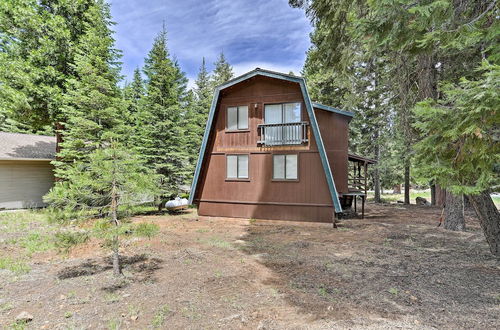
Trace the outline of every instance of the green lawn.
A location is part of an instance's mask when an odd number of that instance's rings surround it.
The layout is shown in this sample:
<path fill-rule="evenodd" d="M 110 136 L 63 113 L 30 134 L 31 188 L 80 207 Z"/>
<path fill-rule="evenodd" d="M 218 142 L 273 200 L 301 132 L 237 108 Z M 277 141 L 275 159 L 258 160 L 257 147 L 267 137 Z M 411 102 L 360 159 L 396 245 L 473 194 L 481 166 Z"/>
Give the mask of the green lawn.
<path fill-rule="evenodd" d="M 381 195 L 381 197 L 384 202 L 391 203 L 395 203 L 398 201 L 404 201 L 404 193 L 400 194 L 385 193 Z M 414 190 L 410 190 L 410 203 L 412 204 L 416 204 L 415 200 L 417 196 L 418 197 L 421 197 L 426 198 L 430 203 L 430 190 L 418 191 Z M 368 199 L 369 201 L 373 201 L 374 197 L 374 193 L 372 192 L 368 192 Z"/>
<path fill-rule="evenodd" d="M 430 194 L 430 190 L 425 190 L 421 191 L 415 190 L 410 190 L 410 204 L 416 204 L 415 200 L 417 196 L 418 197 L 424 197 L 430 202 L 431 198 Z M 381 195 L 382 200 L 389 203 L 395 203 L 398 201 L 404 201 L 404 194 L 397 194 L 385 193 Z M 492 196 L 493 201 L 498 208 L 500 208 L 500 196 Z M 368 200 L 373 202 L 374 196 L 374 192 L 368 192 Z"/>

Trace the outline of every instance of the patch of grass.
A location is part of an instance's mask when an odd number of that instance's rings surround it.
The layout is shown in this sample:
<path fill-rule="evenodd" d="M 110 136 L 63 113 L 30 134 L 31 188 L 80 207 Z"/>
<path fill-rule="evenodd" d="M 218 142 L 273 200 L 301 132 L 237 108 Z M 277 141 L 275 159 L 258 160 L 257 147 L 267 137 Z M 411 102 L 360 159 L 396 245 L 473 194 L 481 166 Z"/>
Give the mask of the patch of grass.
<path fill-rule="evenodd" d="M 410 190 L 410 201 L 411 205 L 416 203 L 415 201 L 416 197 L 422 197 L 426 199 L 430 202 L 431 195 L 430 194 L 430 190 L 428 189 L 429 190 L 418 191 L 414 190 Z M 385 202 L 390 202 L 395 203 L 399 200 L 403 201 L 404 199 L 404 193 L 400 194 L 384 193 L 385 194 L 381 194 L 381 199 Z M 369 192 L 367 198 L 369 201 L 373 201 L 374 197 L 373 192 Z"/>
<path fill-rule="evenodd" d="M 338 227 L 338 229 L 337 227 L 338 231 L 351 231 L 351 229 L 346 227 Z"/>
<path fill-rule="evenodd" d="M 201 314 L 197 311 L 196 307 L 191 304 L 189 304 L 189 306 L 184 307 L 182 310 L 182 315 L 187 318 L 191 320 L 196 320 L 200 318 L 201 318 Z"/>
<path fill-rule="evenodd" d="M 162 305 L 156 312 L 152 320 L 151 325 L 155 328 L 159 328 L 163 326 L 165 322 L 167 316 L 170 312 L 171 311 L 168 305 Z"/>
<path fill-rule="evenodd" d="M 54 236 L 54 245 L 59 251 L 64 253 L 68 253 L 71 248 L 77 245 L 87 242 L 89 238 L 89 234 L 86 232 L 84 232 L 60 231 L 62 232 L 57 232 Z"/>
<path fill-rule="evenodd" d="M 5 303 L 0 304 L 0 313 L 2 313 L 10 310 L 13 309 L 13 305 L 10 303 L 7 302 Z"/>
<path fill-rule="evenodd" d="M 252 219 L 254 218 L 250 219 L 249 220 L 249 224 L 255 224 L 256 223 L 256 219 Z"/>
<path fill-rule="evenodd" d="M 158 225 L 153 223 L 147 223 L 143 222 L 138 224 L 134 227 L 134 235 L 142 237 L 146 237 L 150 239 L 155 236 L 159 233 L 160 229 Z"/>
<path fill-rule="evenodd" d="M 54 244 L 50 237 L 50 236 L 42 234 L 38 232 L 33 232 L 28 234 L 25 238 L 22 239 L 19 243 L 26 251 L 29 256 L 30 256 L 34 253 L 47 251 L 54 248 Z"/>
<path fill-rule="evenodd" d="M 12 323 L 8 328 L 8 329 L 15 330 L 22 330 L 27 329 L 27 326 L 28 322 L 26 321 L 19 321 Z"/>
<path fill-rule="evenodd" d="M 319 296 L 320 296 L 325 299 L 332 301 L 336 300 L 335 299 L 333 295 L 339 293 L 339 290 L 334 288 L 320 287 L 317 290 Z"/>
<path fill-rule="evenodd" d="M 121 324 L 121 320 L 119 319 L 112 319 L 108 321 L 107 328 L 110 330 L 118 330 L 120 328 Z"/>
<path fill-rule="evenodd" d="M 73 315 L 73 313 L 69 311 L 68 311 L 64 313 L 64 317 L 67 318 L 71 318 Z"/>
<path fill-rule="evenodd" d="M 334 267 L 333 263 L 329 262 L 326 262 L 324 265 L 324 267 L 328 270 L 329 270 L 333 269 L 333 265 Z"/>
<path fill-rule="evenodd" d="M 219 270 L 215 272 L 215 277 L 218 278 L 222 277 L 222 272 Z"/>
<path fill-rule="evenodd" d="M 201 241 L 211 246 L 220 248 L 225 249 L 231 249 L 232 247 L 231 243 L 229 242 L 216 237 L 212 237 Z"/>
<path fill-rule="evenodd" d="M 198 233 L 202 233 L 209 232 L 209 229 L 203 228 L 201 229 L 197 229 L 196 232 Z"/>
<path fill-rule="evenodd" d="M 26 263 L 25 261 L 11 258 L 9 257 L 0 257 L 0 269 L 3 269 L 8 270 L 16 274 L 23 274 L 27 273 L 32 269 Z"/>
<path fill-rule="evenodd" d="M 26 231 L 31 224 L 47 224 L 47 217 L 43 211 L 33 210 L 24 210 L 26 211 L 4 212 L 0 212 L 0 232 L 5 232 L 9 233 L 16 232 L 21 232 Z"/>
<path fill-rule="evenodd" d="M 119 213 L 123 216 L 128 217 L 136 215 L 143 215 L 156 213 L 158 211 L 157 206 L 149 204 L 144 204 L 140 205 L 124 205 L 119 207 Z"/>
<path fill-rule="evenodd" d="M 324 298 L 328 297 L 328 293 L 326 289 L 322 287 L 320 287 L 319 289 L 318 287 L 318 291 L 317 289 L 319 295 Z"/>
<path fill-rule="evenodd" d="M 394 288 L 392 287 L 388 289 L 388 292 L 394 295 L 398 295 L 399 292 L 397 288 Z"/>
<path fill-rule="evenodd" d="M 134 318 L 137 319 L 140 313 L 140 308 L 134 305 L 129 305 L 128 310 L 128 315 L 130 318 Z"/>
<path fill-rule="evenodd" d="M 112 303 L 119 302 L 121 300 L 121 296 L 117 294 L 113 293 L 109 293 L 104 296 L 106 303 Z"/>

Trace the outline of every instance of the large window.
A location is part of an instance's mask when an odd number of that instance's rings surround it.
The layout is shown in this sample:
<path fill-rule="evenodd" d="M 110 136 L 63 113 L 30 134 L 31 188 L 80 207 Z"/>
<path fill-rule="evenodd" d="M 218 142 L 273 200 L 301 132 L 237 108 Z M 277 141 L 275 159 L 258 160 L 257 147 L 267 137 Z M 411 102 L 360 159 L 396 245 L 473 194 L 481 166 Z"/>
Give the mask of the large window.
<path fill-rule="evenodd" d="M 227 155 L 227 179 L 248 179 L 249 177 L 248 173 L 249 163 L 249 155 Z"/>
<path fill-rule="evenodd" d="M 295 154 L 288 154 L 286 155 L 273 155 L 273 179 L 278 180 L 298 180 L 298 156 Z"/>
<path fill-rule="evenodd" d="M 283 104 L 269 104 L 265 105 L 265 123 L 268 124 L 296 123 L 301 121 L 301 103 L 287 103 Z"/>
<path fill-rule="evenodd" d="M 238 106 L 234 107 L 227 107 L 227 130 L 246 130 L 249 128 L 248 123 L 248 106 Z"/>
<path fill-rule="evenodd" d="M 265 105 L 265 143 L 271 145 L 302 144 L 304 137 L 304 129 L 300 123 L 301 121 L 301 103 L 285 103 L 283 104 L 271 104 Z"/>

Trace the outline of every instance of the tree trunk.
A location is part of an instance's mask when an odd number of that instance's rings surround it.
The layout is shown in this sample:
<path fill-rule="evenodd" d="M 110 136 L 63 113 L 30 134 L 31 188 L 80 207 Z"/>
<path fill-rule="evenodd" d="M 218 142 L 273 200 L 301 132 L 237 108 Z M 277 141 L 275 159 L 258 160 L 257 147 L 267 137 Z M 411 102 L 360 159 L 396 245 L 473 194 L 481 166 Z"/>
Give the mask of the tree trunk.
<path fill-rule="evenodd" d="M 431 205 L 434 206 L 436 205 L 436 184 L 435 186 L 434 181 L 431 181 L 430 184 L 431 201 Z"/>
<path fill-rule="evenodd" d="M 465 231 L 465 222 L 463 206 L 463 195 L 455 195 L 450 192 L 448 192 L 446 196 L 445 211 L 444 224 L 444 228 L 448 230 L 459 231 Z"/>
<path fill-rule="evenodd" d="M 488 191 L 485 191 L 477 195 L 468 195 L 469 199 L 475 210 L 478 217 L 486 239 L 492 254 L 500 258 L 500 215 Z"/>
<path fill-rule="evenodd" d="M 56 122 L 55 124 L 56 144 L 56 158 L 55 158 L 58 162 L 61 158 L 60 159 L 59 154 L 61 150 L 61 144 L 63 141 L 62 133 L 63 127 L 63 126 L 60 122 Z M 56 182 L 59 182 L 63 180 L 58 176 L 56 174 L 54 178 Z"/>
<path fill-rule="evenodd" d="M 374 199 L 375 203 L 381 203 L 381 194 L 380 175 L 379 170 L 377 164 L 375 164 L 373 175 L 374 183 Z M 375 146 L 375 159 L 378 163 L 380 156 L 380 147 L 378 143 L 378 141 L 376 141 Z M 376 139 L 378 140 L 378 132 L 376 135 Z"/>
<path fill-rule="evenodd" d="M 118 206 L 118 202 L 117 183 L 114 177 L 112 181 L 111 194 L 111 219 L 115 226 L 119 226 L 119 222 L 117 212 Z M 121 271 L 119 253 L 119 240 L 118 236 L 114 236 L 112 245 L 113 249 L 113 272 L 115 276 L 121 276 Z M 113 168 L 113 175 L 116 174 Z"/>
<path fill-rule="evenodd" d="M 470 211 L 475 211 L 473 206 L 470 200 L 470 197 L 466 195 L 464 195 L 464 210 L 465 212 Z"/>
<path fill-rule="evenodd" d="M 119 276 L 122 274 L 121 270 L 119 252 L 119 247 L 118 238 L 116 237 L 112 240 L 114 240 L 113 245 L 113 272 L 114 276 Z"/>
<path fill-rule="evenodd" d="M 410 167 L 409 165 L 405 165 L 404 172 L 404 186 L 405 184 L 404 191 L 404 204 L 410 204 Z"/>

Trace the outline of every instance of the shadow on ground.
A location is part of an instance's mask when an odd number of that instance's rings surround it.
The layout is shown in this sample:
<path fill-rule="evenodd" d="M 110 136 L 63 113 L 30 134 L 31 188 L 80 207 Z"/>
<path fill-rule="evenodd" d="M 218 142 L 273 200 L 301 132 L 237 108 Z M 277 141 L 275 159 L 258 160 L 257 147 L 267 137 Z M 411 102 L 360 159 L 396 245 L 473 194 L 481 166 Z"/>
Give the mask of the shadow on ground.
<path fill-rule="evenodd" d="M 147 281 L 154 280 L 153 276 L 155 271 L 161 268 L 162 260 L 158 258 L 153 258 L 149 257 L 145 254 L 137 254 L 139 255 L 127 256 L 121 256 L 121 264 L 122 268 L 140 276 L 138 277 L 140 281 Z M 112 260 L 110 256 L 105 258 L 97 259 L 89 259 L 82 263 L 77 265 L 64 268 L 57 273 L 57 278 L 61 280 L 85 276 L 94 275 L 112 270 Z M 109 288 L 112 292 L 113 288 Z"/>
<path fill-rule="evenodd" d="M 468 232 L 449 232 L 435 226 L 435 219 L 439 216 L 440 210 L 428 208 L 374 207 L 365 220 L 355 219 L 342 221 L 339 229 L 328 230 L 324 227 L 307 227 L 267 224 L 263 221 L 252 225 L 244 239 L 247 243 L 243 250 L 247 253 L 258 257 L 261 263 L 272 270 L 277 275 L 269 282 L 284 292 L 289 302 L 298 307 L 305 313 L 313 313 L 319 318 L 349 319 L 368 312 L 377 318 L 414 318 L 416 324 L 435 327 L 456 328 L 496 328 L 500 321 L 500 315 L 496 312 L 500 299 L 500 272 L 499 261 L 490 254 L 477 220 L 468 218 Z"/>

